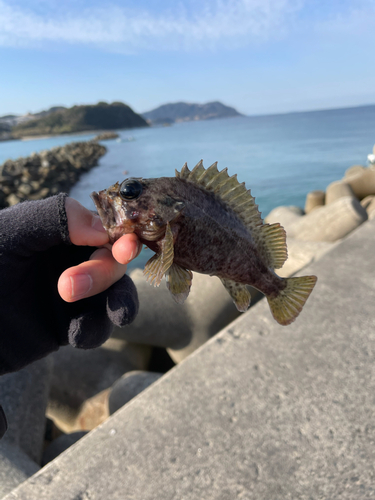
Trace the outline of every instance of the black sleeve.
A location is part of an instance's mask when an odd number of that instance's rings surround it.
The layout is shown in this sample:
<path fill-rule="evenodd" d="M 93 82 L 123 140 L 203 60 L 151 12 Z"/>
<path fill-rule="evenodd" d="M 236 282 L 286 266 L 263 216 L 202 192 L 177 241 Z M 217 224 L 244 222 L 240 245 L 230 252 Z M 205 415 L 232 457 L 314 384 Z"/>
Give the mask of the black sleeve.
<path fill-rule="evenodd" d="M 88 259 L 95 249 L 91 247 L 81 247 L 70 244 L 65 207 L 65 193 L 44 200 L 25 202 L 0 211 L 0 375 L 9 372 L 17 370 L 68 343 L 85 349 L 99 346 L 109 337 L 114 323 L 122 326 L 133 321 L 138 311 L 138 301 L 135 287 L 129 277 L 125 276 L 106 291 L 92 297 L 68 304 L 60 298 L 57 289 L 57 281 L 63 271 Z"/>

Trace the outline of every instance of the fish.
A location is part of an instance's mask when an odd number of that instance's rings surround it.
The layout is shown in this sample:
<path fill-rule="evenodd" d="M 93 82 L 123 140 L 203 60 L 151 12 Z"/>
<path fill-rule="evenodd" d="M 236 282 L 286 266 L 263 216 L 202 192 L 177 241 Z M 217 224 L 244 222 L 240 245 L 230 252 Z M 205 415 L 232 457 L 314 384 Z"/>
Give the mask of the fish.
<path fill-rule="evenodd" d="M 175 170 L 175 177 L 143 178 L 129 178 L 106 189 L 91 194 L 102 222 L 112 244 L 124 234 L 135 233 L 141 242 L 155 253 L 145 265 L 144 273 L 148 281 L 155 286 L 159 286 L 164 276 L 169 290 L 175 302 L 182 304 L 188 296 L 192 285 L 193 271 L 219 277 L 240 313 L 245 312 L 250 306 L 251 296 L 247 286 L 255 287 L 266 296 L 273 317 L 280 325 L 288 325 L 296 319 L 313 289 L 317 280 L 316 276 L 282 278 L 275 273 L 275 269 L 281 268 L 287 258 L 286 232 L 279 223 L 268 224 L 264 223 L 250 190 L 237 180 L 237 175 L 229 176 L 227 167 L 219 171 L 216 162 L 206 169 L 201 160 L 191 171 L 185 163 L 180 172 Z"/>

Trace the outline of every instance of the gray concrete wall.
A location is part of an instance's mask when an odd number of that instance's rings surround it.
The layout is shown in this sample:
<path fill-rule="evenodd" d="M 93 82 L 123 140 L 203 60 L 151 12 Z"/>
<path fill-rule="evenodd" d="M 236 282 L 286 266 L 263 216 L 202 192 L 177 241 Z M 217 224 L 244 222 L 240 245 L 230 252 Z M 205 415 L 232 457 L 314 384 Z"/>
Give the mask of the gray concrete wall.
<path fill-rule="evenodd" d="M 369 499 L 375 497 L 375 248 L 375 220 L 366 223 L 302 274 L 317 274 L 318 284 L 297 321 L 287 328 L 274 323 L 265 300 L 259 303 L 115 414 L 108 420 L 8 495 L 7 499 L 69 499 L 206 500 L 259 499 L 274 500 L 297 499 Z"/>

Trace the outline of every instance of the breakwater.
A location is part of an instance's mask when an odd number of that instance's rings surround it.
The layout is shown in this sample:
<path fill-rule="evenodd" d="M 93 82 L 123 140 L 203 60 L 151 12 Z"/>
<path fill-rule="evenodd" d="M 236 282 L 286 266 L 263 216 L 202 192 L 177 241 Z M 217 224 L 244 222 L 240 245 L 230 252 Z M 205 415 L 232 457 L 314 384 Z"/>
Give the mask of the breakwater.
<path fill-rule="evenodd" d="M 14 160 L 7 160 L 0 167 L 0 208 L 11 206 L 21 201 L 42 199 L 62 191 L 68 192 L 78 180 L 82 173 L 86 172 L 98 164 L 99 158 L 107 152 L 106 147 L 93 141 L 75 142 L 61 147 L 57 147 Z"/>

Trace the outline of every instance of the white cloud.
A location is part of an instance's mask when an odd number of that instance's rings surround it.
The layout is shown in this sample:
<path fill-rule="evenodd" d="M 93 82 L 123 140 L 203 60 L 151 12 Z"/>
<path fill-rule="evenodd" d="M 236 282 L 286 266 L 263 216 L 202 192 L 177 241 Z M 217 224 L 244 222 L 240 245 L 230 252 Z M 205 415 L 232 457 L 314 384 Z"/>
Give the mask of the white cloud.
<path fill-rule="evenodd" d="M 374 28 L 375 22 L 375 0 L 356 0 L 349 4 L 345 11 L 339 11 L 324 19 L 317 23 L 316 28 L 317 33 L 324 34 L 331 34 L 347 36 L 358 36 L 363 37 L 370 33 L 373 36 L 375 32 Z"/>
<path fill-rule="evenodd" d="M 0 46 L 25 46 L 44 45 L 48 43 L 63 43 L 101 46 L 110 50 L 129 52 L 145 49 L 177 49 L 182 48 L 191 49 L 203 47 L 242 46 L 280 36 L 284 31 L 297 11 L 301 8 L 302 0 L 213 0 L 201 3 L 200 10 L 188 15 L 182 4 L 174 10 L 156 15 L 144 9 L 131 10 L 113 5 L 105 8 L 96 8 L 76 14 L 66 13 L 64 18 L 58 17 L 43 17 L 25 9 L 11 5 L 10 1 L 0 0 Z"/>

